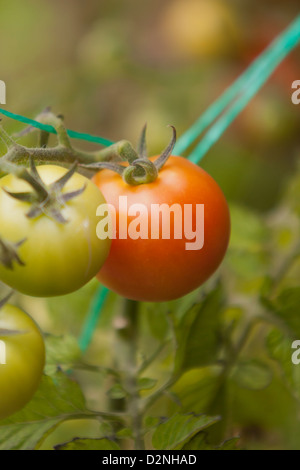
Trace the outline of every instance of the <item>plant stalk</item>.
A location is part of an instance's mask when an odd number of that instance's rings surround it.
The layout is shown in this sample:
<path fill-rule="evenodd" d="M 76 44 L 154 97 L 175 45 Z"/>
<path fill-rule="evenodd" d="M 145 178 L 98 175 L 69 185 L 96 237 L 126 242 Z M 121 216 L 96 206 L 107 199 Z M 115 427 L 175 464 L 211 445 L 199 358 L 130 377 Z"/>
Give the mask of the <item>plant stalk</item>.
<path fill-rule="evenodd" d="M 127 412 L 131 419 L 135 450 L 144 450 L 145 446 L 143 436 L 143 418 L 140 405 L 140 397 L 138 387 L 138 368 L 137 359 L 138 337 L 138 302 L 130 300 L 124 299 L 122 316 L 118 317 L 116 326 L 117 334 L 117 359 L 119 368 L 124 374 L 123 386 L 127 394 L 126 404 Z"/>

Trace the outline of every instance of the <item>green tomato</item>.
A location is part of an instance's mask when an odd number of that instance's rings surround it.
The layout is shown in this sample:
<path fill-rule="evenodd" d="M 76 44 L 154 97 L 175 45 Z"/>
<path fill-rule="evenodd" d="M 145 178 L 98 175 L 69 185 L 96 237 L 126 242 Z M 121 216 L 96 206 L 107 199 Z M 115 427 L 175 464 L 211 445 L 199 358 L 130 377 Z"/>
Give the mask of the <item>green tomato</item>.
<path fill-rule="evenodd" d="M 10 305 L 5 305 L 0 311 L 0 419 L 3 419 L 13 414 L 21 409 L 31 400 L 39 385 L 43 372 L 45 360 L 45 348 L 43 338 L 39 329 L 35 322 L 30 317 L 17 307 Z"/>
<path fill-rule="evenodd" d="M 11 270 L 0 263 L 0 280 L 20 292 L 28 295 L 40 297 L 47 297 L 67 294 L 79 289 L 94 277 L 101 268 L 108 255 L 111 239 L 99 240 L 96 234 L 96 226 L 100 219 L 96 215 L 96 210 L 99 205 L 105 203 L 104 197 L 100 191 L 95 185 L 82 175 L 75 173 L 63 188 L 62 193 L 72 192 L 86 186 L 84 191 L 60 207 L 61 213 L 68 223 L 62 224 L 44 214 L 32 219 L 26 216 L 30 209 L 30 204 L 16 199 L 6 193 L 3 189 L 13 192 L 27 192 L 32 190 L 28 183 L 12 175 L 7 175 L 0 180 L 0 236 L 12 243 L 17 243 L 24 239 L 24 243 L 17 249 L 19 258 L 25 264 L 14 263 Z M 38 166 L 38 172 L 43 182 L 48 186 L 63 176 L 67 170 L 61 167 L 50 165 Z"/>

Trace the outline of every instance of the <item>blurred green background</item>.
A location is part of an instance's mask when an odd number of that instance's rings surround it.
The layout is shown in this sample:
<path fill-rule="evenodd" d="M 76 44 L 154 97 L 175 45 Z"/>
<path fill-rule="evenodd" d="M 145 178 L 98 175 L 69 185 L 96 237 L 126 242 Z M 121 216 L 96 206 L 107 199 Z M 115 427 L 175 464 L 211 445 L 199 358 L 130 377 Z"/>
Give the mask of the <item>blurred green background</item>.
<path fill-rule="evenodd" d="M 299 11 L 298 1 L 209 0 L 122 1 L 76 0 L 29 0 L 25 2 L 1 0 L 0 37 L 1 45 L 1 79 L 7 83 L 7 109 L 32 117 L 47 106 L 64 115 L 69 128 L 101 135 L 115 141 L 124 138 L 136 142 L 143 124 L 148 123 L 148 141 L 151 153 L 159 153 L 169 140 L 168 124 L 175 125 L 179 134 L 188 128 L 202 112 L 291 21 Z M 291 83 L 299 77 L 299 50 L 290 56 L 217 146 L 207 156 L 202 165 L 218 180 L 229 199 L 243 202 L 261 210 L 269 209 L 275 203 L 285 179 L 293 170 L 298 149 L 299 109 L 291 103 Z"/>
<path fill-rule="evenodd" d="M 299 0 L 163 0 L 85 0 L 26 0 L 0 0 L 1 79 L 7 83 L 7 110 L 33 118 L 45 107 L 51 106 L 54 112 L 64 114 L 67 128 L 103 136 L 114 141 L 126 138 L 135 144 L 144 123 L 148 122 L 148 144 L 150 153 L 157 154 L 167 145 L 170 135 L 166 125 L 173 124 L 181 135 L 247 66 L 299 13 Z M 202 165 L 219 183 L 231 204 L 246 207 L 256 218 L 235 211 L 235 220 L 243 226 L 238 233 L 253 249 L 247 269 L 246 290 L 256 289 L 259 281 L 250 275 L 262 276 L 265 266 L 253 254 L 265 236 L 259 222 L 276 207 L 291 176 L 295 173 L 300 151 L 300 108 L 291 103 L 292 82 L 300 78 L 300 52 L 298 48 L 282 65 L 221 140 L 204 158 Z M 247 391 L 235 397 L 236 414 L 233 429 L 243 436 L 243 444 L 257 448 L 300 447 L 294 433 L 299 431 L 299 424 L 295 418 L 299 408 L 277 377 L 270 388 L 259 392 Z M 35 318 L 45 332 L 78 336 L 98 283 L 94 281 L 74 295 L 48 301 L 18 296 L 17 301 Z M 113 293 L 109 298 L 88 356 L 89 360 L 96 363 L 110 359 L 113 318 L 120 305 Z M 80 379 L 91 403 L 98 401 L 103 378 L 81 374 Z M 73 423 L 64 426 L 52 440 L 66 439 L 75 432 Z M 240 261 L 232 256 L 228 262 L 235 262 L 236 278 L 231 284 L 235 287 L 243 282 L 243 267 L 238 271 Z M 9 132 L 21 131 L 22 125 L 4 118 L 3 124 Z M 76 431 L 88 432 L 89 424 L 78 423 Z M 96 148 L 82 141 L 77 146 L 88 149 Z M 252 347 L 261 348 L 258 338 Z M 165 410 L 163 403 L 158 412 L 163 414 Z"/>

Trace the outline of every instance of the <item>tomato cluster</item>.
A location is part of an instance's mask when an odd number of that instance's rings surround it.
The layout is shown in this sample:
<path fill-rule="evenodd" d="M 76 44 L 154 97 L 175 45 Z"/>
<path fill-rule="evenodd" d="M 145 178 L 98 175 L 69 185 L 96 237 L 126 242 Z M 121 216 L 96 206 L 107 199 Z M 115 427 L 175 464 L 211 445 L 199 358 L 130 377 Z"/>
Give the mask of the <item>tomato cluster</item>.
<path fill-rule="evenodd" d="M 67 170 L 58 166 L 38 166 L 36 177 L 42 189 L 50 188 L 49 197 L 42 205 L 34 199 L 32 189 L 27 181 L 10 174 L 0 179 L 0 218 L 1 222 L 0 271 L 0 280 L 9 286 L 27 295 L 45 297 L 67 294 L 80 288 L 97 274 L 108 254 L 110 246 L 110 239 L 100 240 L 96 235 L 96 210 L 99 205 L 105 203 L 104 197 L 94 184 L 76 172 L 66 179 Z M 10 416 L 30 401 L 37 389 L 42 376 L 45 360 L 45 348 L 42 335 L 38 327 L 30 317 L 18 308 L 11 305 L 1 304 L 0 309 L 0 419 Z"/>
<path fill-rule="evenodd" d="M 79 289 L 95 276 L 107 287 L 126 298 L 141 301 L 165 301 L 179 298 L 195 289 L 207 280 L 220 265 L 228 246 L 230 230 L 230 216 L 225 198 L 217 183 L 202 169 L 184 158 L 170 155 L 177 134 L 173 128 L 173 142 L 162 156 L 149 159 L 142 155 L 133 162 L 119 164 L 117 174 L 107 165 L 90 180 L 73 169 L 69 170 L 55 165 L 35 166 L 31 160 L 31 170 L 22 174 L 8 174 L 0 179 L 0 281 L 24 294 L 41 297 L 64 295 Z M 42 334 L 31 318 L 18 308 L 0 302 L 0 420 L 18 410 L 30 400 L 37 389 L 43 372 L 45 357 L 45 349 Z M 99 236 L 98 229 L 100 222 L 107 227 L 106 236 Z M 167 237 L 161 230 L 166 221 Z M 167 210 L 168 221 L 164 220 L 163 209 Z M 130 223 L 136 228 L 133 236 L 130 230 Z M 120 205 L 120 200 L 126 200 L 126 205 Z"/>

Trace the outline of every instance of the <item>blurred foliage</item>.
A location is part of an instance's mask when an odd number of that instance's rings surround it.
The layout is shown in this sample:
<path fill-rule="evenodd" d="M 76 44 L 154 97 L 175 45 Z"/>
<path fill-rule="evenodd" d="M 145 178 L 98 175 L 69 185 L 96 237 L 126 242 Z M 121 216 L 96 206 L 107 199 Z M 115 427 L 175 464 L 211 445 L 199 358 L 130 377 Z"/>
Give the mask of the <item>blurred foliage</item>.
<path fill-rule="evenodd" d="M 299 77 L 299 49 L 281 65 L 270 81 L 203 161 L 203 167 L 218 181 L 231 205 L 232 235 L 228 254 L 218 273 L 201 289 L 175 302 L 141 305 L 139 346 L 142 371 L 139 381 L 142 398 L 148 406 L 144 421 L 147 448 L 227 449 L 236 448 L 236 435 L 240 449 L 300 449 L 299 367 L 291 363 L 291 340 L 300 338 L 300 297 L 299 286 L 300 264 L 300 189 L 299 152 L 300 108 L 291 104 L 291 83 Z M 204 110 L 299 12 L 299 1 L 177 0 L 151 1 L 47 0 L 0 0 L 1 79 L 7 83 L 7 109 L 32 117 L 48 105 L 65 115 L 68 128 L 96 134 L 115 140 L 126 138 L 135 143 L 144 123 L 148 122 L 150 151 L 155 154 L 165 147 L 168 137 L 167 124 L 175 125 L 179 133 L 187 129 Z M 116 428 L 113 420 L 90 421 L 89 411 L 121 407 L 124 393 L 115 363 L 115 332 L 122 302 L 111 293 L 103 310 L 89 350 L 82 358 L 76 342 L 98 285 L 95 280 L 76 293 L 65 297 L 47 300 L 15 295 L 16 302 L 32 315 L 46 333 L 48 353 L 47 375 L 35 399 L 14 419 L 0 423 L 0 448 L 31 448 L 39 444 L 43 450 L 67 441 L 60 449 L 102 449 L 131 448 L 131 431 L 125 426 Z M 21 124 L 5 120 L 7 130 L 14 133 L 21 129 Z M 23 139 L 35 146 L 34 135 Z M 48 404 L 55 404 L 56 413 Z"/>

